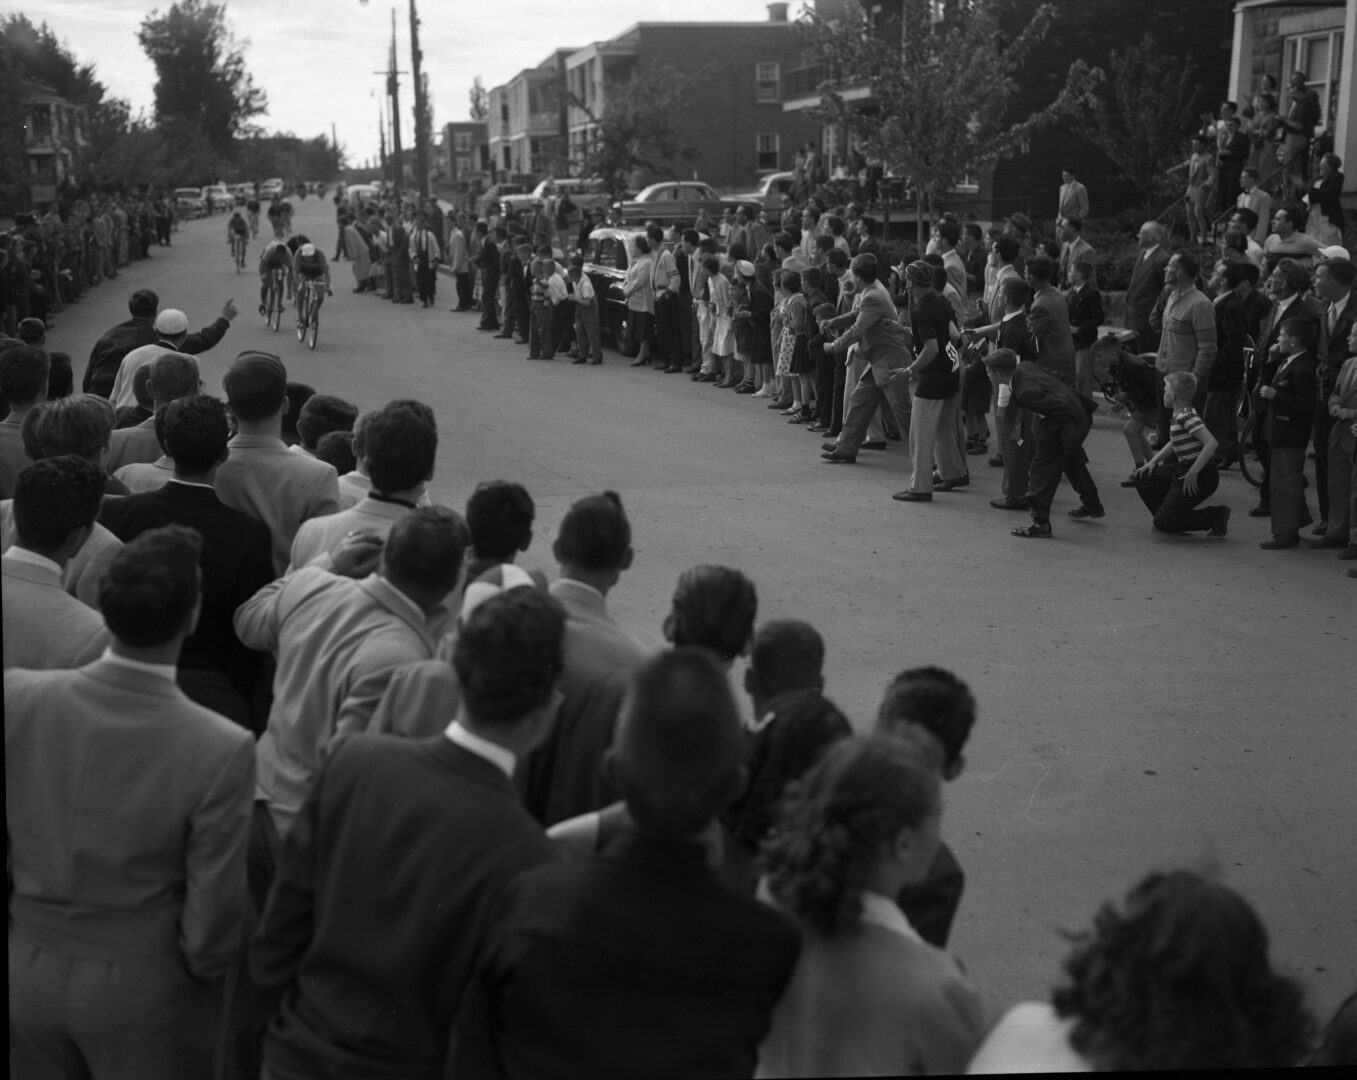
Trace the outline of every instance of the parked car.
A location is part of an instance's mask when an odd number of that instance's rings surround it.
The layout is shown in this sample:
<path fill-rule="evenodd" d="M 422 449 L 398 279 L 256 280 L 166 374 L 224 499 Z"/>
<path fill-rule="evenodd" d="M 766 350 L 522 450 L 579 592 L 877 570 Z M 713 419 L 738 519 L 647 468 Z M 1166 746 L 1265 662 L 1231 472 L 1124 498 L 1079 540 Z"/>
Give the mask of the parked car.
<path fill-rule="evenodd" d="M 222 210 L 229 210 L 233 204 L 233 198 L 224 183 L 218 183 L 205 186 L 202 190 L 202 195 L 206 205 L 208 213 L 212 213 Z"/>
<path fill-rule="evenodd" d="M 253 187 L 251 184 L 239 183 L 230 186 L 230 190 L 235 207 L 244 206 L 253 195 Z"/>
<path fill-rule="evenodd" d="M 475 209 L 478 217 L 485 217 L 491 204 L 502 202 L 506 196 L 517 195 L 522 195 L 525 190 L 522 184 L 503 183 L 491 186 L 477 201 Z"/>
<path fill-rule="evenodd" d="M 645 235 L 645 227 L 638 226 L 604 226 L 593 229 L 583 251 L 584 271 L 590 278 L 599 301 L 600 326 L 603 333 L 611 336 L 618 350 L 626 357 L 636 357 L 641 343 L 632 336 L 631 313 L 627 306 L 624 288 L 636 237 Z M 675 245 L 666 243 L 665 248 L 673 251 Z"/>
<path fill-rule="evenodd" d="M 788 171 L 770 173 L 762 177 L 757 188 L 753 190 L 733 195 L 730 199 L 739 203 L 757 205 L 769 210 L 780 209 L 782 196 L 791 192 L 794 185 L 794 174 Z"/>
<path fill-rule="evenodd" d="M 737 200 L 722 197 L 707 183 L 695 181 L 668 181 L 647 186 L 631 200 L 623 201 L 621 209 L 624 222 L 640 224 L 652 219 L 663 224 L 677 224 L 691 226 L 700 211 L 705 210 L 714 221 L 720 218 L 725 207 L 738 205 Z"/>
<path fill-rule="evenodd" d="M 265 181 L 261 187 L 259 196 L 263 199 L 270 199 L 275 194 L 282 194 L 284 187 L 284 183 L 282 179 L 274 178 Z"/>
<path fill-rule="evenodd" d="M 179 188 L 174 191 L 174 205 L 180 217 L 199 217 L 205 215 L 207 211 L 207 204 L 200 188 Z"/>
<path fill-rule="evenodd" d="M 611 201 L 605 184 L 601 179 L 568 177 L 559 179 L 549 178 L 542 180 L 531 193 L 510 195 L 501 199 L 501 203 L 516 211 L 531 209 L 538 201 L 545 202 L 548 213 L 555 217 L 557 206 L 562 195 L 568 193 L 578 210 L 570 215 L 571 221 L 577 221 L 593 206 L 607 207 Z"/>

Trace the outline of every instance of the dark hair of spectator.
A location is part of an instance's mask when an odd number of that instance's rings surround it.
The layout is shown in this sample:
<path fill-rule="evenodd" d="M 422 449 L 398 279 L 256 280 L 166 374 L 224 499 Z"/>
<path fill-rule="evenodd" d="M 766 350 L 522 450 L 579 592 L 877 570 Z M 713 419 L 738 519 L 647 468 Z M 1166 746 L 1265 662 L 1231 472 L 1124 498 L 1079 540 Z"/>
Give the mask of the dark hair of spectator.
<path fill-rule="evenodd" d="M 1177 259 L 1181 270 L 1190 279 L 1195 280 L 1199 273 L 1200 267 L 1197 257 L 1191 251 L 1182 250 L 1175 253 L 1173 257 Z"/>
<path fill-rule="evenodd" d="M 1284 258 L 1279 261 L 1275 267 L 1274 274 L 1280 277 L 1283 282 L 1292 293 L 1302 294 L 1309 289 L 1312 279 L 1310 270 L 1294 259 Z"/>
<path fill-rule="evenodd" d="M 265 420 L 277 414 L 290 397 L 285 367 L 279 358 L 265 353 L 248 351 L 239 355 L 223 377 L 223 385 L 230 409 L 237 419 L 244 422 L 253 422 Z"/>
<path fill-rule="evenodd" d="M 1281 215 L 1287 219 L 1296 230 L 1304 230 L 1308 211 L 1305 206 L 1300 204 L 1285 204 L 1278 209 Z"/>
<path fill-rule="evenodd" d="M 289 446 L 297 444 L 301 441 L 297 425 L 303 407 L 317 392 L 313 386 L 299 382 L 287 382 L 286 387 L 286 395 L 288 402 L 288 407 L 282 418 L 282 438 Z"/>
<path fill-rule="evenodd" d="M 634 822 L 641 831 L 668 838 L 690 837 L 704 829 L 737 794 L 744 748 L 743 730 L 726 674 L 707 651 L 694 648 L 680 648 L 654 656 L 634 673 L 623 710 L 614 751 L 618 785 Z"/>
<path fill-rule="evenodd" d="M 720 273 L 720 259 L 714 254 L 708 254 L 701 261 L 701 267 L 711 275 L 716 275 Z"/>
<path fill-rule="evenodd" d="M 1239 207 L 1233 212 L 1247 228 L 1250 233 L 1256 228 L 1259 222 L 1258 214 L 1249 207 Z"/>
<path fill-rule="evenodd" d="M 940 238 L 951 246 L 955 246 L 960 241 L 960 228 L 955 222 L 945 221 L 938 225 L 937 232 Z"/>
<path fill-rule="evenodd" d="M 848 268 L 851 260 L 848 252 L 841 247 L 835 246 L 829 250 L 826 256 L 826 260 L 828 264 L 840 271 Z"/>
<path fill-rule="evenodd" d="M 588 496 L 574 502 L 563 517 L 554 547 L 555 556 L 559 562 L 587 571 L 610 571 L 622 568 L 632 544 L 632 531 L 619 495 L 611 490 L 601 494 Z"/>
<path fill-rule="evenodd" d="M 800 782 L 791 785 L 773 837 L 764 846 L 762 864 L 772 896 L 792 917 L 827 939 L 853 927 L 861 913 L 861 894 L 880 853 L 906 827 L 917 827 L 939 812 L 940 783 L 936 774 L 903 742 L 886 736 L 855 736 L 833 743 Z"/>
<path fill-rule="evenodd" d="M 116 554 L 100 587 L 98 601 L 108 629 L 114 638 L 133 647 L 150 647 L 164 644 L 189 631 L 188 618 L 199 601 L 201 537 L 196 530 L 177 525 L 168 525 L 141 533 Z"/>
<path fill-rule="evenodd" d="M 1228 288 L 1233 289 L 1248 279 L 1247 268 L 1245 264 L 1236 262 L 1228 262 L 1224 267 L 1222 274 L 1223 279 Z"/>
<path fill-rule="evenodd" d="M 872 283 L 878 280 L 879 269 L 875 256 L 870 253 L 858 254 L 853 258 L 850 265 L 852 273 L 867 283 Z"/>
<path fill-rule="evenodd" d="M 395 522 L 387 538 L 383 551 L 383 563 L 386 576 L 395 584 L 403 584 L 426 590 L 450 589 L 460 576 L 466 550 L 470 543 L 469 530 L 460 515 L 445 506 L 417 507 Z"/>
<path fill-rule="evenodd" d="M 351 432 L 358 415 L 357 406 L 335 395 L 317 394 L 308 399 L 299 411 L 297 418 L 297 430 L 302 446 L 313 452 L 321 436 L 333 431 Z"/>
<path fill-rule="evenodd" d="M 709 649 L 727 663 L 744 651 L 750 641 L 757 612 L 757 596 L 752 582 L 739 570 L 713 565 L 701 565 L 684 571 L 679 577 L 665 625 L 668 638 L 676 646 L 692 645 Z"/>
<path fill-rule="evenodd" d="M 46 326 L 41 319 L 27 317 L 20 320 L 16 328 L 16 335 L 24 344 L 32 346 L 39 346 L 45 341 L 46 333 Z"/>
<path fill-rule="evenodd" d="M 435 417 L 428 405 L 415 400 L 401 399 L 389 403 L 381 409 L 366 415 L 362 427 L 362 448 L 367 472 L 374 491 L 384 494 L 410 490 L 429 479 L 433 470 L 437 451 L 438 437 Z"/>
<path fill-rule="evenodd" d="M 1026 262 L 1026 272 L 1038 281 L 1048 283 L 1054 278 L 1056 271 L 1056 264 L 1048 255 L 1042 254 L 1034 256 Z"/>
<path fill-rule="evenodd" d="M 776 248 L 782 251 L 791 252 L 794 246 L 794 242 L 788 232 L 779 232 L 774 236 L 773 241 Z"/>
<path fill-rule="evenodd" d="M 558 601 L 536 588 L 516 588 L 499 593 L 478 605 L 462 624 L 455 643 L 452 661 L 469 715 L 476 723 L 488 725 L 512 724 L 547 704 L 563 669 L 562 647 L 566 614 Z"/>
<path fill-rule="evenodd" d="M 128 302 L 129 313 L 135 318 L 154 318 L 157 312 L 159 304 L 158 294 L 150 290 L 138 290 L 131 295 Z"/>
<path fill-rule="evenodd" d="M 1074 270 L 1089 284 L 1096 288 L 1095 268 L 1093 263 L 1085 259 L 1081 259 L 1076 261 L 1073 265 Z"/>
<path fill-rule="evenodd" d="M 82 394 L 36 404 L 25 416 L 21 426 L 21 441 L 30 460 L 36 461 L 49 457 L 74 454 L 96 462 L 109 444 L 115 421 L 115 410 L 106 399 L 93 394 Z"/>
<path fill-rule="evenodd" d="M 800 293 L 802 288 L 802 276 L 799 271 L 791 270 L 784 270 L 781 276 L 781 284 L 784 291 L 790 293 Z"/>
<path fill-rule="evenodd" d="M 512 482 L 497 480 L 480 483 L 467 501 L 466 512 L 472 545 L 478 558 L 508 560 L 526 547 L 531 538 L 536 506 L 524 486 Z"/>
<path fill-rule="evenodd" d="M 1231 1069 L 1297 1065 L 1310 1044 L 1314 1023 L 1305 1008 L 1300 986 L 1270 969 L 1267 933 L 1251 906 L 1230 889 L 1186 870 L 1150 874 L 1132 889 L 1121 905 L 1105 904 L 1096 915 L 1091 930 L 1071 937 L 1076 946 L 1063 965 L 1069 982 L 1053 992 L 1056 1013 L 1075 1022 L 1068 1038 L 1073 1048 L 1099 1070 Z"/>
<path fill-rule="evenodd" d="M 1005 301 L 1015 307 L 1025 307 L 1031 300 L 1031 289 L 1026 281 L 1018 277 L 1011 277 L 1006 279 L 1002 287 Z"/>
<path fill-rule="evenodd" d="M 918 725 L 937 739 L 944 751 L 943 768 L 951 768 L 958 761 L 976 720 L 976 701 L 968 685 L 953 673 L 935 665 L 902 670 L 887 687 L 878 711 L 875 731 L 886 734 L 898 734 L 910 725 Z"/>
<path fill-rule="evenodd" d="M 339 475 L 344 475 L 356 469 L 357 461 L 353 446 L 353 436 L 351 431 L 338 430 L 327 432 L 318 440 L 314 453 L 317 459 L 333 466 Z"/>
<path fill-rule="evenodd" d="M 1295 339 L 1303 348 L 1308 349 L 1313 346 L 1316 335 L 1316 326 L 1310 318 L 1303 316 L 1295 316 L 1282 319 L 1281 330 Z"/>
<path fill-rule="evenodd" d="M 874 217 L 864 215 L 858 219 L 862 227 L 869 236 L 875 236 L 878 231 L 878 224 Z"/>
<path fill-rule="evenodd" d="M 148 370 L 147 387 L 153 400 L 163 403 L 199 393 L 201 386 L 200 371 L 196 360 L 191 355 L 174 352 L 165 352 L 158 355 L 145 366 Z"/>
<path fill-rule="evenodd" d="M 35 346 L 24 345 L 7 349 L 0 353 L 0 392 L 8 403 L 11 409 L 27 408 L 32 405 L 41 397 L 45 397 L 50 371 L 50 358 L 44 350 Z"/>
<path fill-rule="evenodd" d="M 682 241 L 695 247 L 700 243 L 701 237 L 699 232 L 695 229 L 688 228 L 682 231 Z"/>
<path fill-rule="evenodd" d="M 71 358 L 68 353 L 56 351 L 47 353 L 50 366 L 46 398 L 50 401 L 61 399 L 70 395 L 74 388 L 74 379 Z"/>
<path fill-rule="evenodd" d="M 646 236 L 637 235 L 633 241 L 636 250 L 639 255 L 649 254 L 651 248 Z"/>
<path fill-rule="evenodd" d="M 792 690 L 819 689 L 821 682 L 825 651 L 824 639 L 813 626 L 801 620 L 772 620 L 758 628 L 754 634 L 750 656 L 750 668 L 760 692 L 766 699 Z"/>
<path fill-rule="evenodd" d="M 17 541 L 21 546 L 40 553 L 54 552 L 76 530 L 88 527 L 95 521 L 102 502 L 105 473 L 93 462 L 77 455 L 60 455 L 29 464 L 19 475 L 14 486 L 12 510 Z"/>
<path fill-rule="evenodd" d="M 1324 269 L 1329 277 L 1345 287 L 1351 288 L 1357 275 L 1357 269 L 1349 259 L 1335 258 L 1326 260 L 1320 263 L 1319 267 Z"/>
<path fill-rule="evenodd" d="M 158 436 L 166 453 L 173 459 L 177 470 L 190 475 L 202 475 L 225 458 L 230 434 L 229 423 L 224 402 L 210 395 L 195 395 L 170 402 L 156 414 Z"/>
<path fill-rule="evenodd" d="M 132 385 L 134 398 L 139 406 L 149 411 L 154 408 L 154 400 L 150 387 L 150 380 L 151 372 L 149 363 L 139 367 L 133 376 Z"/>
<path fill-rule="evenodd" d="M 778 807 L 790 783 L 799 780 L 819 760 L 829 744 L 852 735 L 851 724 L 838 708 L 815 688 L 791 693 L 779 702 L 775 720 L 757 730 L 748 740 L 746 759 L 747 782 L 744 791 L 720 816 L 731 839 L 752 854 L 768 836 L 776 819 Z"/>
<path fill-rule="evenodd" d="M 660 246 L 664 241 L 664 228 L 657 224 L 651 224 L 646 229 L 646 236 L 651 242 L 653 246 Z"/>
<path fill-rule="evenodd" d="M 995 240 L 994 247 L 1002 263 L 1011 264 L 1017 259 L 1021 251 L 1021 245 L 1015 237 L 1004 235 Z"/>

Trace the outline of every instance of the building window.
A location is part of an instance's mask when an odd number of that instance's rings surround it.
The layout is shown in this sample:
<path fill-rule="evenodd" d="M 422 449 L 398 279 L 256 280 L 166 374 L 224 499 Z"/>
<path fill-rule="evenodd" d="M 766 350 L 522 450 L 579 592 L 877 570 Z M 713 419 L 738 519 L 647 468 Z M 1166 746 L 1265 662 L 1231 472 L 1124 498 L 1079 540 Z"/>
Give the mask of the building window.
<path fill-rule="evenodd" d="M 953 192 L 963 194 L 979 194 L 979 180 L 969 170 L 949 189 Z"/>
<path fill-rule="evenodd" d="M 466 152 L 470 150 L 472 145 L 472 136 L 470 132 L 456 132 L 454 135 L 454 149 L 459 152 Z"/>
<path fill-rule="evenodd" d="M 471 160 L 470 156 L 464 155 L 459 155 L 456 159 L 457 172 L 460 174 L 471 170 Z"/>
<path fill-rule="evenodd" d="M 1341 78 L 1344 43 L 1343 30 L 1333 30 L 1310 35 L 1297 36 L 1286 40 L 1286 81 L 1297 71 L 1305 71 L 1307 89 L 1317 93 L 1321 108 L 1320 130 L 1325 129 L 1333 123 L 1338 91 Z M 1285 98 L 1281 103 L 1284 112 L 1287 104 Z"/>
<path fill-rule="evenodd" d="M 775 171 L 779 169 L 780 134 L 776 133 L 761 133 L 756 136 L 756 170 L 761 171 Z"/>
<path fill-rule="evenodd" d="M 778 62 L 757 62 L 756 67 L 756 103 L 776 103 L 781 100 L 780 87 L 780 71 Z"/>

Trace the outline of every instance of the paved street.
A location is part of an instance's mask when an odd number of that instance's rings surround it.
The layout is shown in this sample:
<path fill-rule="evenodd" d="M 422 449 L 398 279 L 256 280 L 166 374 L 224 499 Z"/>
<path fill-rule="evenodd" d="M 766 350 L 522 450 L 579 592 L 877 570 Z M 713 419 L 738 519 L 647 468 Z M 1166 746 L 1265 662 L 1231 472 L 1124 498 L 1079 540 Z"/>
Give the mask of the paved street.
<path fill-rule="evenodd" d="M 679 569 L 701 562 L 727 563 L 749 572 L 760 592 L 760 617 L 797 616 L 812 620 L 828 641 L 827 693 L 863 728 L 887 679 L 901 667 L 938 662 L 968 678 L 982 707 L 963 775 L 949 787 L 943 828 L 969 878 L 952 944 L 996 1011 L 1021 997 L 1044 996 L 1067 946 L 1057 931 L 1084 927 L 1100 904 L 1155 867 L 1214 865 L 1262 911 L 1281 963 L 1304 980 L 1325 1015 L 1357 984 L 1357 586 L 1331 552 L 1258 550 L 1268 524 L 1245 516 L 1255 497 L 1235 471 L 1223 475 L 1221 496 L 1234 510 L 1228 541 L 1156 536 L 1135 493 L 1117 486 L 1130 465 L 1116 422 L 1100 416 L 1087 446 L 1109 516 L 1089 525 L 1066 520 L 1073 494 L 1063 486 L 1054 511 L 1054 541 L 1022 541 L 1007 535 L 1025 516 L 990 509 L 999 475 L 978 457 L 972 486 L 918 506 L 892 502 L 908 471 L 900 443 L 839 468 L 819 462 L 818 438 L 785 423 L 754 400 L 627 365 L 610 349 L 601 368 L 526 361 L 526 349 L 475 331 L 477 316 L 452 313 L 451 280 L 441 277 L 439 308 L 428 311 L 353 295 L 350 263 L 337 263 L 315 353 L 300 345 L 288 324 L 275 336 L 257 314 L 257 277 L 233 273 L 222 216 L 181 225 L 171 249 L 161 249 L 60 316 L 48 347 L 72 353 L 78 381 L 96 335 L 125 318 L 128 293 L 149 286 L 199 328 L 232 296 L 242 311 L 224 342 L 199 360 L 212 393 L 233 356 L 247 346 L 280 352 L 293 378 L 354 400 L 365 411 L 397 396 L 433 404 L 443 433 L 433 495 L 459 509 L 478 480 L 505 478 L 524 482 L 539 506 L 538 539 L 522 561 L 551 571 L 550 537 L 571 499 L 606 487 L 620 491 L 633 519 L 637 560 L 609 601 L 623 621 L 654 644 Z M 310 199 L 298 205 L 297 226 L 333 252 L 333 205 Z"/>

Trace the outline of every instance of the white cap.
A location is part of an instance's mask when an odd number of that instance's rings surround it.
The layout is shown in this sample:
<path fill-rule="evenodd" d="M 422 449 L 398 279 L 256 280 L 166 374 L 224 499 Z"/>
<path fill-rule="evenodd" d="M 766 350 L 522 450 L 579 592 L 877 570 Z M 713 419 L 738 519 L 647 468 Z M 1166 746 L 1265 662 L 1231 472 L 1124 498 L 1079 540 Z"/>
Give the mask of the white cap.
<path fill-rule="evenodd" d="M 299 250 L 299 254 L 305 257 L 310 257 L 315 255 L 317 250 L 314 244 L 307 243 L 301 246 Z"/>
<path fill-rule="evenodd" d="M 1331 245 L 1320 249 L 1319 254 L 1325 259 L 1350 259 L 1350 255 L 1348 249 L 1340 245 Z"/>
<path fill-rule="evenodd" d="M 478 606 L 494 596 L 513 588 L 535 585 L 535 581 L 528 572 L 514 564 L 502 564 L 487 572 L 466 586 L 460 618 L 464 622 Z"/>

